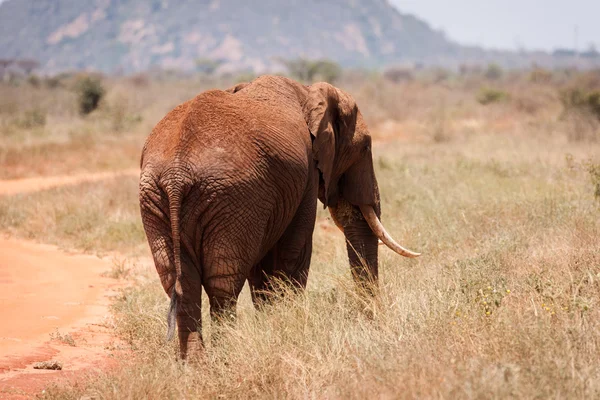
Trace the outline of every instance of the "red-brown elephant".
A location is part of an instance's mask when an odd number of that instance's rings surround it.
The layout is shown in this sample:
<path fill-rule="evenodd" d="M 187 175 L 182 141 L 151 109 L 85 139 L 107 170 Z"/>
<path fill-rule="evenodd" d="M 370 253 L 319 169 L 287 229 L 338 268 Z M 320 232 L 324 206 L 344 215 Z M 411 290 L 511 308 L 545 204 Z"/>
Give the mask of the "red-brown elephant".
<path fill-rule="evenodd" d="M 351 96 L 327 83 L 318 83 L 306 86 L 283 77 L 263 76 L 250 83 L 240 84 L 226 91 L 216 90 L 207 91 L 175 108 L 160 121 L 148 138 L 142 152 L 140 186 L 140 206 L 145 231 L 163 287 L 172 300 L 169 315 L 169 329 L 171 336 L 176 319 L 179 334 L 181 358 L 202 348 L 201 321 L 201 291 L 203 286 L 210 301 L 211 316 L 234 314 L 237 297 L 248 279 L 255 305 L 264 299 L 272 277 L 282 278 L 299 288 L 304 288 L 308 277 L 316 212 L 317 198 L 329 209 L 333 219 L 345 235 L 350 266 L 355 281 L 360 284 L 376 284 L 378 275 L 378 239 L 402 256 L 413 257 L 419 255 L 401 247 L 387 233 L 380 222 L 380 198 L 372 160 L 370 135 L 356 104 Z"/>

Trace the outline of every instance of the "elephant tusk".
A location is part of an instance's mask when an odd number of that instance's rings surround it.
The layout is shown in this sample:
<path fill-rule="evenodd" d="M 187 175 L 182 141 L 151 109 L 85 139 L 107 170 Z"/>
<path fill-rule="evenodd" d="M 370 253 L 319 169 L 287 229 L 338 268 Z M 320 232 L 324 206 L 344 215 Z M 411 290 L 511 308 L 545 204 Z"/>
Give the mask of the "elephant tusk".
<path fill-rule="evenodd" d="M 422 253 L 417 253 L 404 248 L 396 242 L 386 230 L 379 220 L 372 206 L 365 205 L 361 205 L 360 209 L 369 226 L 375 235 L 389 248 L 400 255 L 405 257 L 414 258 L 420 256 Z"/>
<path fill-rule="evenodd" d="M 335 207 L 330 206 L 329 208 L 331 217 L 334 223 L 341 232 L 344 233 L 344 229 L 343 227 L 337 218 L 335 217 L 336 209 Z M 385 245 L 385 243 L 379 239 L 378 240 L 378 245 Z"/>

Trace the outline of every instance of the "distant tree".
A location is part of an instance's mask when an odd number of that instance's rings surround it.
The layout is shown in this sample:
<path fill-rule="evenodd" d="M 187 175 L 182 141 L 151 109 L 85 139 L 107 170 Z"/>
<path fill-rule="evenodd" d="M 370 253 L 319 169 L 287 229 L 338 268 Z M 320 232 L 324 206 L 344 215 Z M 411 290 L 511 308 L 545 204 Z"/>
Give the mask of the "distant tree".
<path fill-rule="evenodd" d="M 408 68 L 402 67 L 392 67 L 384 71 L 383 75 L 384 79 L 388 80 L 392 82 L 397 83 L 405 81 L 411 81 L 415 78 L 412 70 Z"/>
<path fill-rule="evenodd" d="M 196 71 L 208 75 L 212 75 L 217 69 L 217 68 L 223 64 L 223 60 L 217 60 L 204 57 L 203 58 L 199 58 L 195 60 L 196 67 Z"/>
<path fill-rule="evenodd" d="M 590 58 L 594 59 L 596 58 L 600 58 L 600 52 L 598 52 L 594 43 L 591 43 L 588 48 L 589 49 L 581 53 L 581 56 L 585 58 Z"/>
<path fill-rule="evenodd" d="M 550 71 L 541 67 L 534 65 L 529 75 L 529 80 L 534 83 L 542 84 L 546 84 L 552 81 L 553 77 L 553 73 Z"/>
<path fill-rule="evenodd" d="M 317 80 L 322 80 L 333 84 L 342 75 L 342 68 L 338 63 L 327 59 L 313 60 L 302 58 L 298 58 L 296 59 L 279 59 L 278 61 L 284 65 L 292 77 L 300 81 L 307 82 L 313 82 Z"/>
<path fill-rule="evenodd" d="M 80 113 L 85 116 L 95 110 L 98 106 L 105 93 L 104 87 L 100 78 L 92 76 L 85 76 L 78 79 L 75 86 L 75 89 L 78 95 L 78 102 Z"/>
<path fill-rule="evenodd" d="M 559 48 L 560 49 L 555 49 L 552 54 L 553 54 L 554 57 L 573 57 L 577 55 L 577 53 L 576 51 L 571 49 Z"/>
<path fill-rule="evenodd" d="M 440 83 L 448 81 L 451 77 L 451 73 L 448 69 L 440 67 L 436 67 L 438 68 L 434 68 L 431 72 L 431 76 L 434 83 Z"/>
<path fill-rule="evenodd" d="M 489 80 L 497 80 L 501 79 L 503 75 L 503 70 L 498 64 L 492 63 L 490 64 L 489 64 L 485 72 L 485 77 Z"/>
<path fill-rule="evenodd" d="M 339 79 L 343 72 L 341 66 L 337 63 L 330 60 L 325 59 L 313 62 L 312 69 L 313 74 L 314 72 L 314 77 L 320 78 L 322 80 L 333 84 Z"/>
<path fill-rule="evenodd" d="M 502 102 L 509 99 L 509 94 L 502 90 L 491 88 L 481 88 L 477 96 L 477 100 L 480 104 L 485 105 L 495 103 Z"/>
<path fill-rule="evenodd" d="M 39 68 L 40 64 L 38 61 L 31 59 L 22 59 L 17 61 L 14 63 L 28 75 L 34 70 L 38 68 Z"/>

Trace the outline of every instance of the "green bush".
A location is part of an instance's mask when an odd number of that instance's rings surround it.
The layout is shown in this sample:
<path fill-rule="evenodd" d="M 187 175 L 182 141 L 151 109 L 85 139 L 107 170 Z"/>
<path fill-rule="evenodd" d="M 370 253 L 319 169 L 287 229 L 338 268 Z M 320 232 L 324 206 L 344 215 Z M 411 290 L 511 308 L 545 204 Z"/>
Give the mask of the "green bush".
<path fill-rule="evenodd" d="M 33 87 L 37 88 L 40 86 L 41 80 L 37 75 L 32 74 L 27 77 L 27 82 Z"/>
<path fill-rule="evenodd" d="M 320 80 L 331 83 L 333 83 L 342 75 L 342 69 L 339 64 L 333 61 L 325 59 L 319 60 L 312 60 L 301 58 L 289 60 L 280 59 L 279 61 L 284 64 L 291 76 L 299 81 L 311 83 Z"/>
<path fill-rule="evenodd" d="M 499 80 L 503 75 L 503 71 L 501 67 L 497 64 L 491 63 L 493 64 L 489 64 L 485 72 L 485 77 L 489 80 Z"/>
<path fill-rule="evenodd" d="M 565 113 L 574 112 L 589 114 L 600 120 L 600 90 L 587 91 L 580 88 L 572 88 L 561 91 L 560 95 L 560 100 Z"/>
<path fill-rule="evenodd" d="M 203 57 L 204 58 L 199 58 L 195 61 L 196 65 L 196 71 L 206 75 L 210 75 L 214 74 L 217 69 L 222 65 L 223 61 L 221 60 L 214 60 L 209 58 Z"/>
<path fill-rule="evenodd" d="M 91 76 L 85 76 L 77 80 L 75 88 L 78 95 L 78 104 L 81 115 L 86 115 L 97 109 L 98 105 L 105 94 L 105 90 L 100 78 Z"/>
<path fill-rule="evenodd" d="M 501 102 L 506 100 L 510 97 L 508 93 L 504 91 L 498 89 L 488 88 L 482 88 L 477 96 L 477 100 L 480 104 L 485 105 Z"/>
<path fill-rule="evenodd" d="M 538 84 L 546 84 L 551 82 L 553 78 L 553 74 L 551 71 L 538 67 L 536 67 L 530 72 L 529 77 L 530 82 Z"/>

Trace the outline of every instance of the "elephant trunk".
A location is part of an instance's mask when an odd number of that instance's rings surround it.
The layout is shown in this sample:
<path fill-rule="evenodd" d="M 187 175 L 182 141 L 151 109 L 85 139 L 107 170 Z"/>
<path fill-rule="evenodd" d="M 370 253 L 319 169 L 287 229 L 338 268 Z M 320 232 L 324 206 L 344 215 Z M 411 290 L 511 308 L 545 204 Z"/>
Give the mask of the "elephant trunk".
<path fill-rule="evenodd" d="M 370 291 L 376 286 L 378 277 L 378 239 L 366 221 L 362 216 L 359 208 L 345 200 L 341 200 L 334 206 L 330 206 L 329 209 L 333 221 L 344 234 L 346 241 L 347 252 L 350 266 L 353 278 L 358 285 Z"/>
<path fill-rule="evenodd" d="M 378 279 L 378 239 L 364 219 L 358 217 L 344 227 L 344 232 L 346 239 L 347 252 L 351 270 L 354 281 L 361 287 L 374 294 Z"/>
<path fill-rule="evenodd" d="M 396 242 L 387 231 L 379 220 L 379 207 L 375 208 L 369 205 L 355 206 L 342 199 L 335 207 L 329 206 L 330 213 L 335 224 L 345 234 L 348 256 L 353 277 L 357 284 L 372 292 L 377 284 L 378 276 L 378 246 L 380 242 L 402 256 L 413 258 L 421 254 L 407 249 Z"/>

